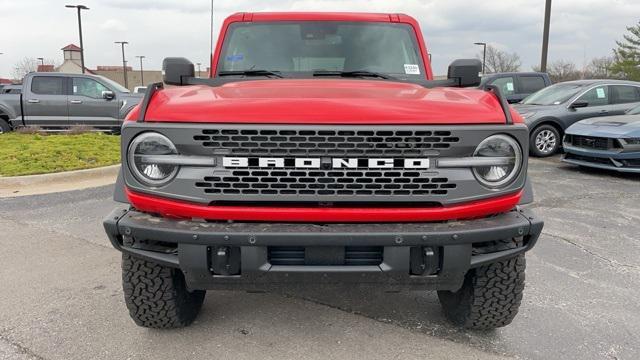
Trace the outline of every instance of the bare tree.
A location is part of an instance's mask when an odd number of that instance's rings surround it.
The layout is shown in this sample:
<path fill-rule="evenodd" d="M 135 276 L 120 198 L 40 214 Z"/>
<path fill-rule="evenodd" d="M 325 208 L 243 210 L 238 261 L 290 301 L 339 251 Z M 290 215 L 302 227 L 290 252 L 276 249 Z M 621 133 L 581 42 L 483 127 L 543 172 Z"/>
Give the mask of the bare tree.
<path fill-rule="evenodd" d="M 598 79 L 606 79 L 614 77 L 612 71 L 612 67 L 615 62 L 614 58 L 610 56 L 603 56 L 605 57 L 596 58 L 592 59 L 585 69 L 585 78 Z"/>
<path fill-rule="evenodd" d="M 557 60 L 550 64 L 547 68 L 547 72 L 549 76 L 553 82 L 560 82 L 580 79 L 583 77 L 583 73 L 577 69 L 576 65 L 570 61 L 562 60 Z M 533 69 L 535 71 L 540 71 L 540 66 L 534 66 Z"/>
<path fill-rule="evenodd" d="M 13 68 L 12 73 L 12 77 L 17 80 L 21 80 L 27 73 L 33 72 L 37 70 L 38 60 L 34 58 L 25 57 L 16 63 Z"/>
<path fill-rule="evenodd" d="M 29 57 L 25 57 L 19 61 L 15 64 L 12 70 L 12 77 L 17 80 L 20 80 L 28 73 L 37 71 L 40 60 L 33 58 Z M 44 59 L 43 61 L 45 65 L 52 65 L 56 66 L 56 61 L 51 59 Z"/>
<path fill-rule="evenodd" d="M 485 72 L 488 73 L 513 72 L 519 71 L 521 66 L 521 61 L 519 55 L 516 53 L 509 53 L 498 49 L 488 44 L 486 49 Z M 477 57 L 481 60 L 483 59 L 483 55 L 481 52 Z"/>

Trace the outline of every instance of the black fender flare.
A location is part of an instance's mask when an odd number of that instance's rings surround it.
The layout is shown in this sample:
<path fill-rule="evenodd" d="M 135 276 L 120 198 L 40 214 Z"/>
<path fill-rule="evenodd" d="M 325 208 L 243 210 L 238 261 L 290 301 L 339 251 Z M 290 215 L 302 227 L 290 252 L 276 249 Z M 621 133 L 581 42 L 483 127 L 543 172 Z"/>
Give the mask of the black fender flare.
<path fill-rule="evenodd" d="M 533 203 L 534 199 L 534 195 L 533 186 L 529 175 L 527 175 L 527 176 L 520 201 L 519 201 L 518 205 L 523 205 Z"/>
<path fill-rule="evenodd" d="M 122 169 L 122 165 L 119 171 L 115 184 L 113 200 L 117 202 L 128 204 L 129 204 L 129 201 L 126 195 L 125 190 L 125 183 Z"/>

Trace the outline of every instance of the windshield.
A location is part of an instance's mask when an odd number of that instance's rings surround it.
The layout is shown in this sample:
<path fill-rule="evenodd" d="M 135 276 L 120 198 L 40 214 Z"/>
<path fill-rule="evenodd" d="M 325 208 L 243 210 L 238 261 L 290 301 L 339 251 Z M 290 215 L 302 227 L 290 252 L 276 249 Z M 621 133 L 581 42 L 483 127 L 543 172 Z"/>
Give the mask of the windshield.
<path fill-rule="evenodd" d="M 566 83 L 562 84 L 557 84 L 543 89 L 529 96 L 522 101 L 523 104 L 534 105 L 559 105 L 569 100 L 583 88 L 583 84 L 575 84 Z"/>
<path fill-rule="evenodd" d="M 250 70 L 263 70 L 282 73 L 285 77 L 301 77 L 319 71 L 350 72 L 355 71 L 365 71 L 388 75 L 400 79 L 414 79 L 425 78 L 425 70 L 413 28 L 406 24 L 398 24 L 367 22 L 306 21 L 292 22 L 236 23 L 229 26 L 218 65 L 218 74 L 226 72 L 240 72 Z"/>
<path fill-rule="evenodd" d="M 98 77 L 104 82 L 108 84 L 111 88 L 119 92 L 127 93 L 131 92 L 129 90 L 118 83 L 103 76 L 96 76 Z"/>

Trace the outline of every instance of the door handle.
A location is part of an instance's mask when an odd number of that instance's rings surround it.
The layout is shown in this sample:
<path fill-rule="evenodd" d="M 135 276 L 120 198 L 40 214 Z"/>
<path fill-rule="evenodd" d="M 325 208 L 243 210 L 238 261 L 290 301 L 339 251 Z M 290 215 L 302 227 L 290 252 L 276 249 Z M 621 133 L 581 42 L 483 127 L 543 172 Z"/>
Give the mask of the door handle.
<path fill-rule="evenodd" d="M 82 104 L 82 101 L 80 100 L 70 100 L 70 103 L 73 104 Z"/>
<path fill-rule="evenodd" d="M 38 103 L 41 101 L 38 99 L 30 99 L 26 102 L 31 103 Z"/>
<path fill-rule="evenodd" d="M 606 110 L 601 110 L 600 113 L 602 114 L 606 114 L 610 111 Z"/>

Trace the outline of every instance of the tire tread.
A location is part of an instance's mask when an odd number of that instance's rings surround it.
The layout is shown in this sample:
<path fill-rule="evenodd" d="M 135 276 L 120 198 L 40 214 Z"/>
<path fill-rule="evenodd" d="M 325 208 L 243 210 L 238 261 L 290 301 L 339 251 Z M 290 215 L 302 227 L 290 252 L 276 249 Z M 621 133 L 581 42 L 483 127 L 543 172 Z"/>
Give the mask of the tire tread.
<path fill-rule="evenodd" d="M 201 308 L 206 292 L 198 290 L 191 292 L 187 290 L 183 275 L 180 270 L 171 268 L 126 254 L 122 254 L 122 277 L 125 302 L 131 317 L 137 325 L 150 328 L 174 328 L 188 326 L 194 321 Z"/>

